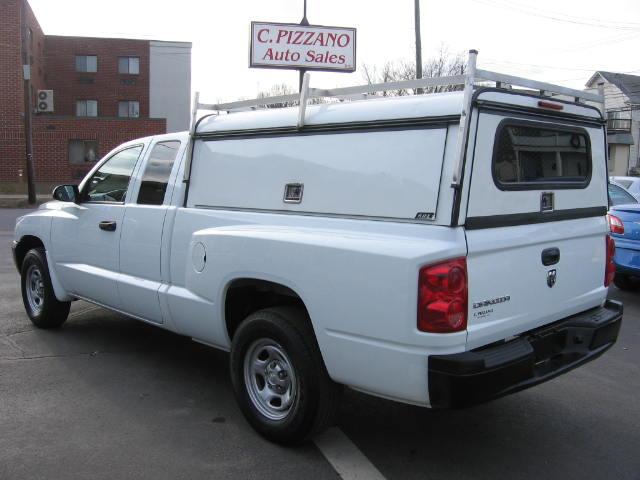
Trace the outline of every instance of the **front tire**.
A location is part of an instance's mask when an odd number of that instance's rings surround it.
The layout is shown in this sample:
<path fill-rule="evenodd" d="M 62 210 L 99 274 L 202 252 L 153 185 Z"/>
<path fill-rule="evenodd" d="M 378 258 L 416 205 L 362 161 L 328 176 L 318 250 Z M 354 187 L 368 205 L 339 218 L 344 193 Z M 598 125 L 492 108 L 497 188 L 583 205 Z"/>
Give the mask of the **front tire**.
<path fill-rule="evenodd" d="M 22 297 L 26 312 L 32 322 L 36 327 L 44 329 L 59 327 L 65 322 L 69 314 L 70 302 L 62 302 L 58 301 L 53 290 L 44 249 L 38 248 L 31 250 L 26 254 L 21 266 L 21 283 Z"/>
<path fill-rule="evenodd" d="M 280 307 L 261 310 L 249 315 L 240 326 L 233 338 L 230 365 L 232 382 L 236 398 L 245 417 L 255 430 L 268 439 L 281 444 L 301 444 L 330 425 L 334 417 L 339 401 L 341 387 L 329 378 L 307 315 L 303 309 L 292 307 Z"/>

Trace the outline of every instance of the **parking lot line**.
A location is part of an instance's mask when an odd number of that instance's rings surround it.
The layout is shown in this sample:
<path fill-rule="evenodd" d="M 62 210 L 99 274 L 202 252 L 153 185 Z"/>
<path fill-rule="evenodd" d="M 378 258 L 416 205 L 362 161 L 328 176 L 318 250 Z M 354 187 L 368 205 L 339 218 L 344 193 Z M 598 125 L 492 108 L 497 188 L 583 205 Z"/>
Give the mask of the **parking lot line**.
<path fill-rule="evenodd" d="M 337 472 L 343 480 L 384 480 L 384 476 L 380 472 L 344 433 L 338 427 L 334 427 L 315 437 L 314 442 L 324 456 L 327 460 Z"/>

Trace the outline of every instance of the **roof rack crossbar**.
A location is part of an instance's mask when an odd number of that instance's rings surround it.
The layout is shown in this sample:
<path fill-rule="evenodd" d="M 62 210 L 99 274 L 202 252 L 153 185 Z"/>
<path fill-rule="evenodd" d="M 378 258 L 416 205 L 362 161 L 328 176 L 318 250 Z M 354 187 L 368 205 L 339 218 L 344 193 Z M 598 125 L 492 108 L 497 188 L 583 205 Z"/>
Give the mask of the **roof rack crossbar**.
<path fill-rule="evenodd" d="M 600 95 L 584 91 L 569 88 L 544 82 L 524 78 L 495 72 L 480 69 L 476 69 L 476 79 L 479 80 L 507 83 L 515 86 L 528 88 L 534 90 L 544 91 L 547 95 L 553 93 L 595 102 L 602 103 L 603 99 Z"/>
<path fill-rule="evenodd" d="M 322 98 L 358 97 L 366 99 L 366 95 L 385 91 L 415 89 L 432 87 L 461 85 L 466 84 L 469 74 L 452 76 L 417 79 L 327 89 L 309 88 L 307 99 Z M 555 94 L 565 95 L 572 98 L 600 103 L 604 100 L 601 95 L 585 91 L 577 90 L 557 85 L 481 69 L 477 69 L 473 84 L 484 81 L 495 82 L 498 86 L 506 85 L 521 87 L 544 92 L 548 95 Z M 277 104 L 296 103 L 300 101 L 300 94 L 291 94 L 265 97 L 218 104 L 197 103 L 198 110 L 217 111 L 227 112 L 259 108 Z"/>
<path fill-rule="evenodd" d="M 276 104 L 298 102 L 300 98 L 299 94 L 290 94 L 286 95 L 282 95 L 258 98 L 218 104 L 208 104 L 198 103 L 198 110 L 219 111 L 224 111 L 226 112 L 236 110 L 251 109 L 256 107 L 272 105 Z"/>
<path fill-rule="evenodd" d="M 304 127 L 305 117 L 308 97 L 310 92 L 309 91 L 309 87 L 310 75 L 308 72 L 304 72 L 303 79 L 300 94 L 300 106 L 298 112 L 298 120 L 297 127 L 300 129 Z"/>
<path fill-rule="evenodd" d="M 384 91 L 410 89 L 444 86 L 461 85 L 465 83 L 466 75 L 455 75 L 457 76 L 439 77 L 407 80 L 355 86 L 329 89 L 308 88 L 307 99 L 322 98 L 348 97 L 356 95 L 371 94 Z M 219 111 L 226 111 L 249 109 L 283 103 L 292 103 L 300 101 L 300 94 L 290 94 L 243 100 L 227 103 L 213 104 L 198 103 L 198 110 Z"/>
<path fill-rule="evenodd" d="M 344 87 L 332 89 L 311 89 L 314 98 L 371 93 L 381 92 L 385 91 L 424 88 L 442 86 L 463 85 L 465 82 L 466 75 L 455 75 L 457 76 L 438 77 L 406 80 L 373 84 L 368 84 L 350 87 Z"/>
<path fill-rule="evenodd" d="M 462 183 L 462 169 L 464 162 L 466 147 L 466 141 L 471 119 L 471 114 L 473 90 L 477 73 L 476 62 L 478 52 L 470 49 L 467 67 L 467 74 L 464 75 L 465 81 L 463 101 L 463 108 L 462 108 L 457 141 L 457 155 L 458 161 L 454 171 L 451 186 L 458 190 Z"/>

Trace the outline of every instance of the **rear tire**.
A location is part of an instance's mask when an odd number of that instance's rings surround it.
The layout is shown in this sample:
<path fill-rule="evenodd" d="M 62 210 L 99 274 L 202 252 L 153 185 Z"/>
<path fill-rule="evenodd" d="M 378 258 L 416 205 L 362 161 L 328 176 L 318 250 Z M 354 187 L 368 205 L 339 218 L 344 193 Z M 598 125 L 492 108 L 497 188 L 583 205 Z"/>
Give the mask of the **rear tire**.
<path fill-rule="evenodd" d="M 60 327 L 66 320 L 70 309 L 70 302 L 62 302 L 58 301 L 53 290 L 46 259 L 46 253 L 42 247 L 28 251 L 22 263 L 21 272 L 21 283 L 22 297 L 26 312 L 32 322 L 36 327 L 44 329 Z"/>
<path fill-rule="evenodd" d="M 313 331 L 305 311 L 295 307 L 276 307 L 257 311 L 247 317 L 239 327 L 232 341 L 230 368 L 234 393 L 244 416 L 257 432 L 273 442 L 290 445 L 303 443 L 330 425 L 334 419 L 342 388 L 329 378 Z"/>
<path fill-rule="evenodd" d="M 635 290 L 638 288 L 638 284 L 628 275 L 626 274 L 616 273 L 614 279 L 614 283 L 618 288 L 622 290 L 629 291 Z"/>

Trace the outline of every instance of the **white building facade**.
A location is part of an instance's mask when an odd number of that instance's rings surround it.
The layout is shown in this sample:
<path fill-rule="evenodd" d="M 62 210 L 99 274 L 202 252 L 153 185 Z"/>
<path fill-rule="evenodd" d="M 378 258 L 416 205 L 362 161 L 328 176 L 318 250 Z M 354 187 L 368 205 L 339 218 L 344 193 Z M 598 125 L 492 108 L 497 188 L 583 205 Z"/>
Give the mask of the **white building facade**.
<path fill-rule="evenodd" d="M 167 133 L 188 130 L 190 121 L 191 91 L 191 42 L 150 41 L 150 77 L 149 81 L 150 91 L 150 118 L 166 118 Z"/>
<path fill-rule="evenodd" d="M 630 173 L 640 174 L 640 76 L 600 71 L 596 71 L 586 84 L 588 90 L 596 90 L 601 83 L 604 87 L 605 103 L 605 109 L 607 116 L 607 139 L 609 155 L 609 174 L 619 176 L 624 176 Z"/>

